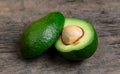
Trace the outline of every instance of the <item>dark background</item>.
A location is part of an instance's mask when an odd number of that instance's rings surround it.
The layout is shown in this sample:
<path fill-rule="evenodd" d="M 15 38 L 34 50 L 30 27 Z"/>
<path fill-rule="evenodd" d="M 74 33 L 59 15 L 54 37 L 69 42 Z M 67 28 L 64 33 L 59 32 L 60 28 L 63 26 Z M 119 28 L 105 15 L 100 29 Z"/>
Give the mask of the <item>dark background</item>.
<path fill-rule="evenodd" d="M 120 0 L 0 0 L 0 74 L 120 74 Z M 99 38 L 99 45 L 97 50 L 93 56 L 83 61 L 76 62 L 72 62 L 65 59 L 56 53 L 52 52 L 52 53 L 47 52 L 35 59 L 31 60 L 25 60 L 18 56 L 17 50 L 19 50 L 19 40 L 22 33 L 25 28 L 33 21 L 43 16 L 52 11 L 59 11 L 61 12 L 67 17 L 83 18 L 91 22 L 94 26 L 98 34 Z"/>

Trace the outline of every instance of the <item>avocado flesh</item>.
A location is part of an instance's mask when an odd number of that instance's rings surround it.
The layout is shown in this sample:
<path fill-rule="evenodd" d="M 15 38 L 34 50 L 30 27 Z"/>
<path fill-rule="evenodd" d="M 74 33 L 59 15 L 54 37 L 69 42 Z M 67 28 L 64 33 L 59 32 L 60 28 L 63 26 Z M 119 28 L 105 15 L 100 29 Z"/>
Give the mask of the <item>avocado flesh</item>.
<path fill-rule="evenodd" d="M 95 30 L 91 23 L 90 23 L 87 21 L 82 19 L 72 18 L 66 18 L 65 21 L 64 28 L 71 25 L 77 26 L 83 29 L 84 33 L 83 37 L 80 39 L 79 43 L 75 44 L 72 44 L 68 45 L 64 44 L 61 38 L 61 35 L 59 38 L 56 42 L 55 45 L 56 48 L 60 53 L 61 54 L 66 58 L 70 59 L 71 60 L 80 60 L 90 57 L 96 50 L 98 45 L 98 41 L 97 37 L 98 38 Z"/>
<path fill-rule="evenodd" d="M 35 21 L 28 26 L 28 27 L 24 32 L 21 38 L 21 53 L 24 58 L 32 58 L 37 56 L 41 54 L 47 50 L 52 44 L 56 42 L 56 41 L 59 37 L 59 36 L 62 31 L 64 23 L 64 19 L 65 20 L 63 15 L 61 13 L 57 12 L 52 12 L 42 18 L 36 21 Z"/>

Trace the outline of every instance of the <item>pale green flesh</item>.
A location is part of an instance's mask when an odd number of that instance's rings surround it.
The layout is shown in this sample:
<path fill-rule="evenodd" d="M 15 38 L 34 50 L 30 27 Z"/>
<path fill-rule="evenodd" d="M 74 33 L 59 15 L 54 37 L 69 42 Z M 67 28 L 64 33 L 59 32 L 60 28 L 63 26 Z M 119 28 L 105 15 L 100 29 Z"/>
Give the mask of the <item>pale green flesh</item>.
<path fill-rule="evenodd" d="M 87 46 L 93 41 L 94 37 L 94 29 L 92 25 L 88 22 L 82 19 L 68 18 L 66 18 L 65 21 L 64 27 L 68 26 L 73 25 L 77 26 L 83 29 L 84 33 L 83 37 L 81 38 L 78 44 L 75 44 L 65 45 L 62 41 L 60 36 L 57 42 L 56 40 L 55 46 L 57 49 L 58 50 L 62 52 L 69 52 L 75 50 L 80 50 L 86 47 Z"/>

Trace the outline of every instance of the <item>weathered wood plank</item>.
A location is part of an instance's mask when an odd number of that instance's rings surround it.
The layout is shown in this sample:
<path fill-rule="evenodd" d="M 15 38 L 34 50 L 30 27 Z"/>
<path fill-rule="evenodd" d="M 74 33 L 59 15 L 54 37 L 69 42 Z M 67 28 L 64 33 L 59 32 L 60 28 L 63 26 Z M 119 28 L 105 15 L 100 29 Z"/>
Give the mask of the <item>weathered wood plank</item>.
<path fill-rule="evenodd" d="M 0 74 L 120 74 L 120 0 L 56 0 L 27 0 L 0 0 Z M 57 53 L 49 53 L 51 52 L 46 53 L 35 59 L 31 60 L 25 60 L 20 57 L 17 53 L 17 50 L 21 48 L 17 47 L 19 46 L 19 40 L 22 33 L 25 28 L 33 21 L 39 18 L 52 11 L 59 11 L 63 13 L 66 17 L 71 17 L 82 18 L 86 19 L 92 23 L 96 29 L 99 37 L 99 46 L 95 54 L 90 58 L 83 61 L 77 62 L 71 62 L 66 60 Z"/>
<path fill-rule="evenodd" d="M 116 37 L 102 37 L 100 38 L 99 39 L 99 44 L 102 44 L 100 45 L 99 46 L 99 50 L 90 58 L 82 62 L 71 62 L 66 60 L 57 54 L 55 54 L 53 55 L 57 57 L 54 57 L 50 54 L 45 54 L 36 59 L 32 60 L 24 60 L 17 56 L 16 52 L 12 53 L 2 53 L 0 54 L 1 58 L 0 59 L 2 59 L 0 63 L 1 74 L 5 74 L 9 72 L 18 74 L 25 73 L 31 74 L 35 73 L 37 74 L 41 73 L 44 74 L 50 73 L 61 74 L 61 73 L 65 74 L 69 73 L 70 74 L 77 73 L 75 74 L 83 73 L 81 74 L 87 73 L 85 74 L 89 73 L 94 74 L 94 73 L 101 74 L 112 74 L 114 73 L 119 74 L 119 70 L 120 66 L 119 67 L 120 61 L 120 54 L 118 48 L 119 50 L 119 45 L 117 44 L 116 46 L 115 42 L 118 40 L 116 39 L 120 40 L 120 38 Z M 107 45 L 107 43 L 110 44 L 110 45 Z M 111 44 L 112 44 L 114 45 L 111 46 Z"/>

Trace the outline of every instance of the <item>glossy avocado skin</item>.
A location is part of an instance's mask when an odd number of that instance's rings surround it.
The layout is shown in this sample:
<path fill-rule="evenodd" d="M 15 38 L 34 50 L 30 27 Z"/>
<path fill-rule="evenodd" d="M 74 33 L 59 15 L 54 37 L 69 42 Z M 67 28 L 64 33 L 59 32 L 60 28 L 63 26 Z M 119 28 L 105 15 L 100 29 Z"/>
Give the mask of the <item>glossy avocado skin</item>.
<path fill-rule="evenodd" d="M 64 19 L 65 20 L 63 15 L 61 13 L 57 12 L 52 12 L 42 18 L 36 21 L 35 21 L 28 26 L 28 27 L 24 32 L 21 38 L 21 53 L 24 58 L 32 58 L 37 56 L 41 54 L 47 50 L 51 45 L 55 43 L 55 42 L 58 38 L 63 28 L 64 23 Z"/>

